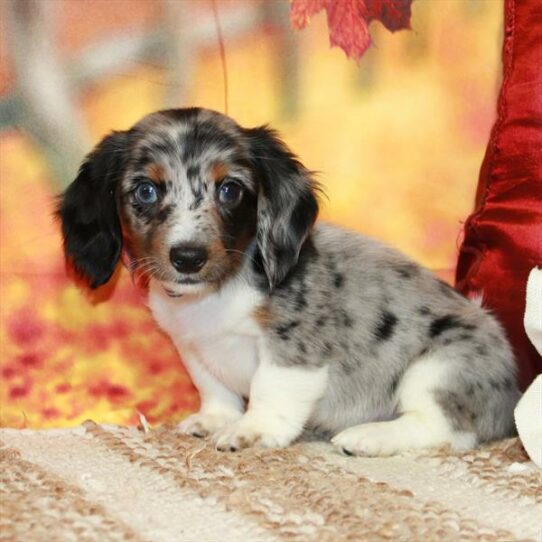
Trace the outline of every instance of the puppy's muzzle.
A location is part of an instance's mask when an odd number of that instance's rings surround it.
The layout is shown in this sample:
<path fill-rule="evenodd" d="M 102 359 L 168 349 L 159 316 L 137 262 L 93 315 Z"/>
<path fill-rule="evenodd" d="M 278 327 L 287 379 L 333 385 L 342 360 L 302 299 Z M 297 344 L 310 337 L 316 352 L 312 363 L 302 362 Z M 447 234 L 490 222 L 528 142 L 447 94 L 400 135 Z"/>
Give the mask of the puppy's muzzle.
<path fill-rule="evenodd" d="M 173 266 L 179 273 L 190 274 L 196 273 L 201 270 L 208 260 L 208 254 L 206 248 L 200 246 L 183 244 L 172 247 L 170 251 L 170 261 Z"/>

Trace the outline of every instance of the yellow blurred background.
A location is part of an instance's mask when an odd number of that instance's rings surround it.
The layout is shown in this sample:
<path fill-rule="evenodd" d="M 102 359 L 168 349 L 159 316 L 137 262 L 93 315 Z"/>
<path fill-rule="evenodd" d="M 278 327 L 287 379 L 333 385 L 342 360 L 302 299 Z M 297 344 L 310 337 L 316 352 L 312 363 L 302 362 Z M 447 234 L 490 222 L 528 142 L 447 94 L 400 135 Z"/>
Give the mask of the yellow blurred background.
<path fill-rule="evenodd" d="M 75 175 L 77 162 L 110 130 L 128 128 L 146 113 L 165 107 L 195 105 L 225 111 L 225 79 L 212 0 L 25 0 L 36 13 L 16 11 L 11 0 L 2 3 L 0 22 L 0 280 L 0 426 L 41 427 L 75 425 L 89 418 L 105 423 L 136 423 L 140 412 L 153 424 L 178 420 L 198 407 L 197 395 L 168 339 L 156 329 L 145 307 L 144 293 L 136 290 L 122 269 L 114 286 L 92 297 L 78 290 L 66 278 L 58 229 L 51 217 L 55 196 Z M 308 168 L 317 171 L 326 193 L 321 217 L 387 241 L 451 281 L 462 223 L 472 208 L 478 172 L 494 117 L 499 80 L 503 6 L 501 0 L 415 0 L 412 11 L 412 30 L 390 34 L 378 23 L 371 24 L 374 45 L 359 63 L 347 59 L 343 51 L 329 48 L 325 15 L 316 15 L 307 29 L 298 33 L 289 26 L 287 0 L 217 0 L 215 4 L 225 47 L 228 113 L 244 126 L 271 123 Z M 50 91 L 56 84 L 62 99 L 58 111 Z M 34 54 L 40 60 L 39 69 L 29 61 Z"/>

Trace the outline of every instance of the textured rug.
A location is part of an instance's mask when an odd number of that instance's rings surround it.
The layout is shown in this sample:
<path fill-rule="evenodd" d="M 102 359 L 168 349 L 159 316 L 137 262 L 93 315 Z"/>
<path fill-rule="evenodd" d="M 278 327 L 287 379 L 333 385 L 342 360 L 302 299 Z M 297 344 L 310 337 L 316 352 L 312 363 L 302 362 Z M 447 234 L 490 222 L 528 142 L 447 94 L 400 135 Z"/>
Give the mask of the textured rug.
<path fill-rule="evenodd" d="M 516 438 L 464 453 L 443 449 L 389 458 L 355 458 L 342 456 L 325 443 L 303 442 L 284 450 L 249 449 L 235 454 L 219 453 L 204 441 L 177 434 L 171 426 L 152 430 L 101 426 L 90 422 L 71 430 L 0 430 L 0 540 L 5 541 L 163 541 L 167 542 L 343 541 L 493 541 L 542 540 L 542 473 L 531 464 Z"/>

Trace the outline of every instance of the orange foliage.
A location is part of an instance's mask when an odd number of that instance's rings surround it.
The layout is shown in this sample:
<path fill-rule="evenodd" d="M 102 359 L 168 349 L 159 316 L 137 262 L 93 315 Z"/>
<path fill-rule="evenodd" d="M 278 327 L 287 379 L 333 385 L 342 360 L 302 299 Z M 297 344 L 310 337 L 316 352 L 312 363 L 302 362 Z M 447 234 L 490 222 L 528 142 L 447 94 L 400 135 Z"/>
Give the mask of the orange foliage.
<path fill-rule="evenodd" d="M 1 311 L 0 344 L 0 367 L 2 382 L 0 389 L 0 425 L 43 427 L 78 424 L 88 418 L 119 423 L 136 423 L 139 411 L 151 422 L 180 419 L 198 406 L 197 395 L 170 341 L 157 328 L 145 307 L 144 295 L 135 288 L 124 270 L 116 274 L 114 288 L 109 287 L 91 296 L 86 296 L 71 283 L 66 274 L 57 229 L 50 217 L 54 201 L 39 160 L 16 135 L 2 138 L 1 178 L 14 178 L 23 171 L 32 190 L 24 190 L 15 182 L 7 183 L 2 190 L 2 207 L 8 206 L 10 213 L 2 213 L 2 280 L 0 286 Z M 25 163 L 30 158 L 36 166 L 25 171 Z M 105 302 L 96 302 L 101 298 L 110 298 Z"/>

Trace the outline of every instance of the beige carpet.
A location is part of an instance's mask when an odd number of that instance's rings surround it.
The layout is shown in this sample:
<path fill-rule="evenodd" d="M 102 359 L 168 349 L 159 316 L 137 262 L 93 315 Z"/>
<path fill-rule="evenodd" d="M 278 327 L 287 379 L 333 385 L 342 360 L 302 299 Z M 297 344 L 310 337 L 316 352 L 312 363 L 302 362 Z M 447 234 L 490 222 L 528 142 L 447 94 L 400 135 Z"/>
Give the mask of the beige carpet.
<path fill-rule="evenodd" d="M 441 450 L 384 459 L 342 457 L 325 443 L 302 443 L 281 451 L 254 449 L 235 454 L 219 453 L 203 441 L 177 434 L 167 426 L 153 431 L 100 426 L 88 421 L 82 428 L 52 431 L 0 430 L 0 540 L 5 541 L 166 541 L 221 541 L 361 541 L 408 540 L 428 542 L 542 540 L 542 473 L 529 462 L 518 440 L 512 439 L 467 454 Z"/>

